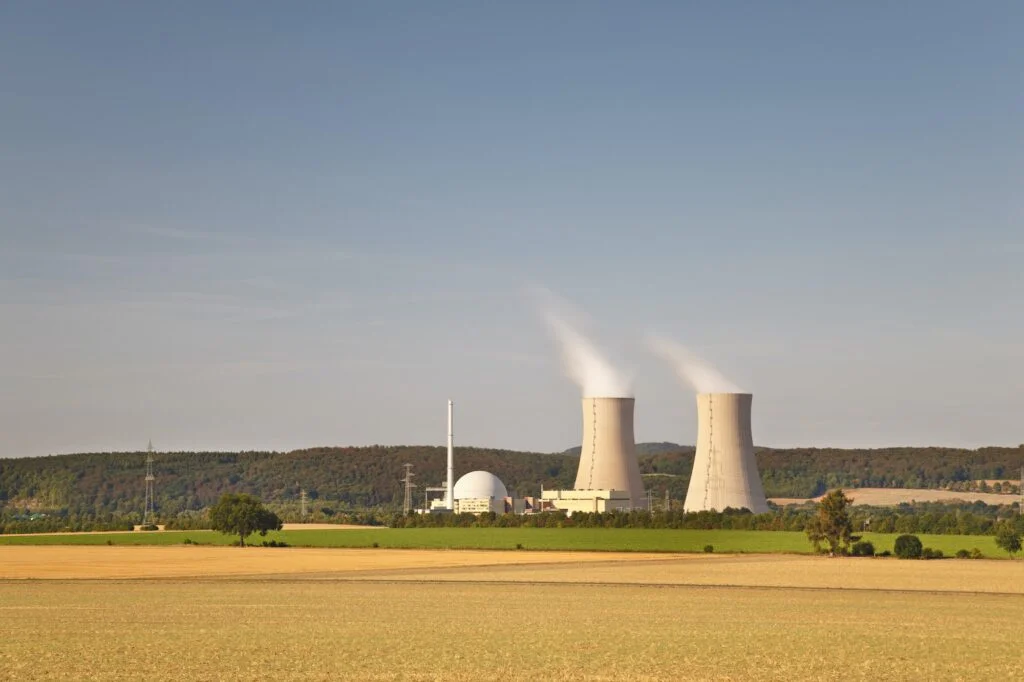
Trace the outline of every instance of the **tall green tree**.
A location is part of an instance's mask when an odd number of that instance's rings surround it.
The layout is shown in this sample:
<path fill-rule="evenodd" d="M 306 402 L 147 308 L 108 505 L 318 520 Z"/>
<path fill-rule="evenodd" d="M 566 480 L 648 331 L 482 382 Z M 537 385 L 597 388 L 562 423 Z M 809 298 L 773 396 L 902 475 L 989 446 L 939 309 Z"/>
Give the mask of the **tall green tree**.
<path fill-rule="evenodd" d="M 1022 549 L 1022 537 L 1011 522 L 1007 521 L 1003 521 L 997 526 L 995 539 L 997 546 L 1009 553 L 1011 557 Z"/>
<path fill-rule="evenodd" d="M 225 493 L 210 510 L 210 518 L 212 528 L 226 534 L 240 536 L 240 546 L 245 547 L 245 538 L 255 532 L 264 537 L 269 530 L 280 530 L 283 524 L 278 516 L 264 507 L 260 500 L 248 494 Z"/>
<path fill-rule="evenodd" d="M 807 525 L 806 532 L 816 551 L 821 551 L 823 543 L 827 544 L 830 555 L 846 554 L 851 542 L 852 524 L 848 509 L 853 500 L 846 497 L 844 491 L 840 488 L 826 494 L 817 505 L 817 512 Z"/>

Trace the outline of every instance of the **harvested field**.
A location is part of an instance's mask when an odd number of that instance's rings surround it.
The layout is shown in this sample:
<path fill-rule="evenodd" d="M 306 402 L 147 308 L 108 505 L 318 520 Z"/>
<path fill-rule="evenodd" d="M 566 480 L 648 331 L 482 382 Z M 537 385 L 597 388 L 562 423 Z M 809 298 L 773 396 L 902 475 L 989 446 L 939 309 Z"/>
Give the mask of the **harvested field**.
<path fill-rule="evenodd" d="M 515 552 L 430 550 L 338 549 L 293 548 L 289 549 L 173 546 L 162 547 L 88 546 L 26 546 L 22 547 L 0 547 L 0 579 L 122 579 L 211 577 L 317 573 L 345 574 L 352 571 L 497 566 L 566 562 L 577 565 L 616 558 L 614 554 L 585 552 Z M 622 556 L 641 561 L 669 559 L 669 555 L 659 554 L 643 555 L 630 554 Z"/>
<path fill-rule="evenodd" d="M 364 525 L 342 524 L 318 523 L 284 523 L 281 529 L 285 531 L 304 530 L 364 530 L 368 527 Z M 378 528 L 383 530 L 387 527 L 379 526 Z"/>
<path fill-rule="evenodd" d="M 11 574 L 10 566 L 59 559 L 39 552 L 61 551 L 86 580 L 0 581 L 0 679 L 149 679 L 410 680 L 547 679 L 551 680 L 802 679 L 1007 679 L 1024 674 L 1015 627 L 1024 606 L 1021 583 L 1024 562 L 970 561 L 901 562 L 893 560 L 779 556 L 653 556 L 562 553 L 200 548 L 188 547 L 0 547 L 0 573 Z M 162 574 L 154 565 L 191 552 L 176 569 L 206 578 L 95 580 L 111 573 L 96 552 L 135 567 L 135 575 Z M 260 566 L 262 555 L 285 557 L 283 575 L 239 576 Z M 328 569 L 322 570 L 323 553 L 336 557 Z"/>
<path fill-rule="evenodd" d="M 891 506 L 903 503 L 948 501 L 957 502 L 971 502 L 980 501 L 990 505 L 1012 504 L 1020 499 L 1018 495 L 940 490 L 889 488 L 844 488 L 845 494 L 854 500 L 854 505 Z M 816 501 L 819 497 L 810 499 L 790 498 L 771 498 L 771 502 L 781 505 L 800 504 Z"/>

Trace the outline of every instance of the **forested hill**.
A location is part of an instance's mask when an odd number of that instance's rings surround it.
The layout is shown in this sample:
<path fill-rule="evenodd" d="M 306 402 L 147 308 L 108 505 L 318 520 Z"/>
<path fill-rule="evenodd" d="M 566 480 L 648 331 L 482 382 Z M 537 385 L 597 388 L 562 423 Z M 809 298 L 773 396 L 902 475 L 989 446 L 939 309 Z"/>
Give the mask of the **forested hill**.
<path fill-rule="evenodd" d="M 352 448 L 318 448 L 291 452 L 193 453 L 158 453 L 155 465 L 157 506 L 163 516 L 205 508 L 226 491 L 246 491 L 275 504 L 295 501 L 304 487 L 315 505 L 337 509 L 394 508 L 401 505 L 403 464 L 412 463 L 416 486 L 414 499 L 421 504 L 424 485 L 438 486 L 444 478 L 445 448 L 420 446 L 375 446 Z M 964 488 L 981 479 L 1017 480 L 1024 457 L 1023 447 L 968 450 L 941 448 L 899 448 L 864 450 L 816 449 L 757 449 L 757 459 L 768 497 L 810 497 L 834 486 L 865 487 Z M 137 512 L 143 507 L 145 452 L 80 454 L 30 458 L 0 459 L 0 516 L 23 515 L 29 512 L 59 510 L 85 517 L 119 516 Z M 573 486 L 579 454 L 546 454 L 463 447 L 457 450 L 456 475 L 480 468 L 498 474 L 511 492 L 533 496 L 545 488 Z M 693 462 L 694 447 L 660 443 L 637 446 L 645 483 L 659 499 L 667 489 L 674 500 L 683 500 Z"/>

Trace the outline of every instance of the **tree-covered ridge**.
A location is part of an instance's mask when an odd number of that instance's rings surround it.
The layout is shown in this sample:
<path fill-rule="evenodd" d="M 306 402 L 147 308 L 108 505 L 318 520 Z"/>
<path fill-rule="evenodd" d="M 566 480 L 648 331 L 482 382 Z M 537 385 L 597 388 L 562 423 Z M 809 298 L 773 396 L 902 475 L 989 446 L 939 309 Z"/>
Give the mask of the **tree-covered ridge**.
<path fill-rule="evenodd" d="M 209 507 L 225 492 L 249 493 L 267 501 L 297 500 L 303 488 L 311 499 L 324 499 L 341 508 L 369 508 L 386 507 L 401 503 L 403 464 L 412 463 L 420 497 L 424 486 L 439 486 L 444 477 L 445 448 L 424 446 L 373 446 L 341 448 L 317 448 L 288 452 L 189 452 L 157 453 L 155 464 L 157 508 L 165 515 Z M 39 511 L 62 509 L 81 515 L 121 514 L 138 510 L 142 505 L 145 452 L 128 453 L 94 453 L 0 460 L 0 510 Z M 497 473 L 510 489 L 524 495 L 539 493 L 540 485 L 555 487 L 571 485 L 575 475 L 575 461 L 568 456 L 463 447 L 458 450 L 458 473 L 480 468 Z"/>
<path fill-rule="evenodd" d="M 445 448 L 429 446 L 374 446 L 366 447 L 326 447 L 287 452 L 185 452 L 157 454 L 155 468 L 158 512 L 165 516 L 208 508 L 225 492 L 250 493 L 271 504 L 297 501 L 303 488 L 316 505 L 339 509 L 391 509 L 401 505 L 403 464 L 412 463 L 417 485 L 413 499 L 421 504 L 424 486 L 439 486 L 444 477 Z M 1023 447 L 968 450 L 944 448 L 831 449 L 757 449 L 758 464 L 768 497 L 812 497 L 834 487 L 897 487 L 969 489 L 984 479 L 1017 480 L 1024 455 Z M 0 460 L 0 516 L 7 518 L 57 510 L 79 517 L 98 519 L 127 516 L 138 512 L 143 506 L 146 452 L 98 453 Z M 572 487 L 578 462 L 575 455 L 533 453 L 460 446 L 456 453 L 456 475 L 479 469 L 495 472 L 517 495 L 537 495 L 543 488 Z M 655 499 L 663 499 L 666 489 L 673 500 L 684 500 L 693 461 L 694 447 L 657 444 L 638 447 L 641 472 Z"/>
<path fill-rule="evenodd" d="M 1016 447 L 987 447 L 974 450 L 936 447 L 901 447 L 874 449 L 800 448 L 785 449 L 754 448 L 767 497 L 814 497 L 838 486 L 851 488 L 872 487 L 972 490 L 977 488 L 976 480 L 1018 480 L 1024 460 L 1024 445 Z M 653 455 L 639 457 L 642 474 L 666 474 L 688 480 L 693 464 L 695 449 L 691 446 L 678 446 Z"/>

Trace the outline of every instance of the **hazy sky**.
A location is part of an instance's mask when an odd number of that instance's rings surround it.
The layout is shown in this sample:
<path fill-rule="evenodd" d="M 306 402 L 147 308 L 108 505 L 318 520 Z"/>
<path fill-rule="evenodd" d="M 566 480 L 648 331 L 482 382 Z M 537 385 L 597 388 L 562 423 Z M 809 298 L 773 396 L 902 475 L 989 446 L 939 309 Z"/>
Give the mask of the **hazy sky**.
<path fill-rule="evenodd" d="M 579 444 L 579 389 L 567 378 L 531 291 L 544 287 L 589 315 L 588 331 L 634 382 L 638 440 L 695 441 L 695 396 L 643 342 L 651 330 L 684 343 L 754 395 L 754 441 L 767 446 L 1017 445 L 1024 437 L 1024 3 L 775 3 L 584 2 L 126 3 L 26 2 L 0 6 L 0 456 L 143 448 L 150 437 L 158 449 L 277 449 L 332 444 L 444 443 L 446 398 L 457 401 L 457 443 L 551 451 Z"/>

